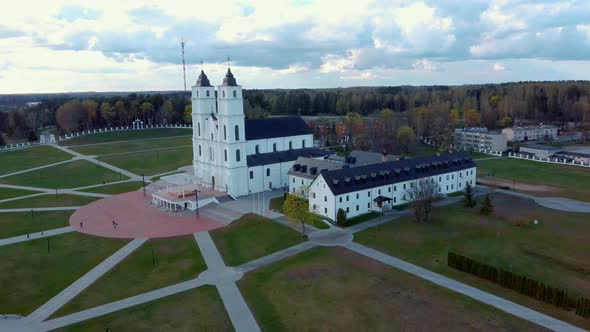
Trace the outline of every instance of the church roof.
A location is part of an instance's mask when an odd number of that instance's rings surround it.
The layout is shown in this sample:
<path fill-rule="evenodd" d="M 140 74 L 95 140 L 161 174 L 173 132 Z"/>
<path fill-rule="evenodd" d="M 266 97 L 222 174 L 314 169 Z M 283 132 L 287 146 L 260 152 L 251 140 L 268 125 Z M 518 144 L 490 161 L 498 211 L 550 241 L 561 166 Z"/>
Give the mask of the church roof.
<path fill-rule="evenodd" d="M 247 163 L 248 167 L 267 165 L 279 163 L 284 162 L 293 161 L 301 157 L 313 158 L 324 157 L 332 153 L 323 149 L 312 147 L 310 148 L 305 148 L 288 150 L 265 153 L 249 155 L 247 157 Z"/>
<path fill-rule="evenodd" d="M 272 117 L 270 118 L 245 120 L 245 134 L 246 140 L 253 140 L 303 135 L 311 134 L 313 133 L 311 129 L 301 117 Z"/>
<path fill-rule="evenodd" d="M 202 69 L 201 72 L 197 80 L 196 85 L 196 86 L 203 87 L 211 87 L 211 85 L 207 76 Z"/>
<path fill-rule="evenodd" d="M 232 73 L 229 67 L 226 74 L 226 75 L 224 78 L 222 86 L 237 86 L 237 82 Z"/>

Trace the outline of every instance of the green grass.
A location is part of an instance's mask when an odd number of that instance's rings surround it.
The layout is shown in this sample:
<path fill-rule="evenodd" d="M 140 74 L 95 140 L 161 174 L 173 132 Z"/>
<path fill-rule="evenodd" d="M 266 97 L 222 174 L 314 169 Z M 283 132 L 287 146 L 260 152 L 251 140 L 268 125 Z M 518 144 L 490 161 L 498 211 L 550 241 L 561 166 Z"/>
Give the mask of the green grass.
<path fill-rule="evenodd" d="M 0 209 L 21 208 L 36 208 L 51 207 L 74 206 L 83 206 L 101 198 L 68 194 L 59 194 L 57 197 L 53 194 L 46 194 L 44 195 L 36 196 L 31 198 L 21 199 L 0 203 Z"/>
<path fill-rule="evenodd" d="M 590 297 L 590 252 L 586 235 L 590 232 L 590 225 L 587 214 L 564 213 L 544 208 L 531 201 L 507 195 L 493 194 L 492 199 L 496 212 L 496 216 L 484 216 L 479 213 L 479 206 L 473 209 L 465 209 L 459 204 L 435 209 L 433 222 L 429 224 L 415 223 L 410 216 L 363 231 L 355 235 L 355 241 L 434 271 L 462 281 L 556 317 L 578 324 L 582 321 L 573 314 L 499 286 L 448 267 L 445 262 L 448 251 L 453 251 L 491 265 L 533 278 L 553 287 L 568 289 L 570 297 L 581 296 Z M 585 328 L 590 328 L 590 319 L 584 323 Z M 540 221 L 540 225 L 532 225 L 535 219 Z"/>
<path fill-rule="evenodd" d="M 4 188 L 0 188 L 0 200 L 11 198 L 36 194 L 40 193 L 41 192 L 25 190 L 17 189 Z"/>
<path fill-rule="evenodd" d="M 206 269 L 206 265 L 195 242 L 194 237 L 190 235 L 181 237 L 156 239 L 149 240 L 123 261 L 101 278 L 54 314 L 56 317 L 86 309 L 153 290 L 191 279 L 196 278 L 198 274 Z"/>
<path fill-rule="evenodd" d="M 280 213 L 283 213 L 283 209 L 282 207 L 284 200 L 284 196 L 281 196 L 277 197 L 270 199 L 269 204 L 269 209 L 277 211 Z"/>
<path fill-rule="evenodd" d="M 438 152 L 439 152 L 437 147 L 432 146 L 419 142 L 413 143 L 415 144 L 410 145 L 409 150 L 406 154 L 406 152 L 400 152 L 399 154 L 404 156 L 411 157 L 416 157 L 430 155 L 434 154 Z"/>
<path fill-rule="evenodd" d="M 136 181 L 129 181 L 131 182 L 126 182 L 106 185 L 102 186 L 85 189 L 79 190 L 81 192 L 90 192 L 95 193 L 110 194 L 112 195 L 124 193 L 137 190 L 142 187 L 142 182 Z"/>
<path fill-rule="evenodd" d="M 233 331 L 233 327 L 215 286 L 207 285 L 132 307 L 106 315 L 61 328 L 60 331 L 89 331 L 104 332 L 107 326 L 111 331 L 141 331 L 145 332 L 176 331 Z"/>
<path fill-rule="evenodd" d="M 52 237 L 24 242 L 0 247 L 0 285 L 0 312 L 5 313 L 27 315 L 61 291 L 124 245 L 125 241 L 88 236 L 77 233 L 69 233 Z M 49 239 L 51 252 L 48 253 L 48 240 Z"/>
<path fill-rule="evenodd" d="M 48 146 L 40 146 L 14 151 L 0 152 L 0 175 L 7 174 L 23 170 L 37 167 L 71 159 L 72 155 L 52 147 Z"/>
<path fill-rule="evenodd" d="M 136 174 L 152 175 L 175 170 L 181 167 L 191 165 L 193 156 L 191 147 L 145 152 L 141 152 L 100 157 L 97 159 L 116 166 Z"/>
<path fill-rule="evenodd" d="M 495 156 L 483 153 L 477 152 L 469 152 L 469 157 L 470 157 L 473 159 L 492 158 L 497 156 Z"/>
<path fill-rule="evenodd" d="M 321 216 L 316 214 L 310 213 L 309 221 L 308 219 L 305 223 L 313 226 L 319 229 L 327 229 L 331 227 L 322 221 L 324 217 Z"/>
<path fill-rule="evenodd" d="M 136 151 L 141 151 L 186 146 L 192 146 L 192 141 L 191 136 L 181 136 L 179 137 L 173 137 L 157 139 L 149 139 L 140 141 L 124 142 L 117 142 L 99 143 L 95 145 L 91 145 L 74 147 L 70 148 L 77 152 L 87 155 L 104 155 L 114 153 L 126 153 Z"/>
<path fill-rule="evenodd" d="M 342 248 L 317 247 L 248 273 L 238 283 L 239 288 L 263 331 L 424 331 L 433 329 L 454 331 L 493 330 L 534 330 L 540 327 L 516 317 L 401 271 Z"/>
<path fill-rule="evenodd" d="M 157 129 L 135 130 L 129 130 L 106 132 L 76 137 L 59 143 L 60 145 L 69 146 L 88 144 L 90 144 L 134 140 L 169 137 L 176 136 L 187 136 L 192 134 L 192 128 L 155 128 Z"/>
<path fill-rule="evenodd" d="M 303 242 L 301 235 L 297 232 L 288 227 L 279 224 L 271 220 L 255 214 L 248 214 L 236 220 L 226 227 L 216 229 L 210 232 L 213 239 L 227 266 L 237 266 L 242 264 Z"/>
<path fill-rule="evenodd" d="M 12 213 L 0 213 L 0 238 L 5 238 L 28 234 L 67 226 L 69 225 L 68 220 L 73 211 L 49 211 L 47 212 L 34 212 Z"/>
<path fill-rule="evenodd" d="M 456 197 L 463 196 L 466 194 L 462 191 L 458 191 L 460 192 L 454 192 L 446 195 L 449 197 Z"/>
<path fill-rule="evenodd" d="M 115 172 L 103 167 L 84 160 L 78 160 L 63 164 L 34 171 L 24 173 L 4 178 L 0 178 L 0 183 L 46 188 L 73 188 L 128 179 L 128 177 Z"/>
<path fill-rule="evenodd" d="M 368 221 L 379 217 L 383 215 L 382 213 L 373 211 L 373 212 L 368 213 L 355 217 L 351 218 L 347 220 L 347 227 L 351 226 Z"/>
<path fill-rule="evenodd" d="M 546 194 L 550 196 L 559 196 L 586 201 L 590 201 L 590 197 L 588 189 L 590 186 L 590 169 L 579 167 L 553 164 L 512 158 L 501 158 L 503 159 L 483 160 L 477 162 L 477 176 L 489 179 L 497 178 L 524 183 L 536 185 L 547 185 L 555 188 L 557 190 Z M 487 176 L 488 172 L 493 172 L 494 176 L 492 177 Z"/>

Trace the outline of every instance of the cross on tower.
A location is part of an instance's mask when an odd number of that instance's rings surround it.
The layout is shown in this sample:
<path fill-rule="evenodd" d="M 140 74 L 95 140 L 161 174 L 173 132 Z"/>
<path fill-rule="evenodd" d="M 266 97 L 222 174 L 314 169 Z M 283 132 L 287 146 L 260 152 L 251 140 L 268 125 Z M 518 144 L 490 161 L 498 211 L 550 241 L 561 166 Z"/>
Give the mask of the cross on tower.
<path fill-rule="evenodd" d="M 227 59 L 227 64 L 229 70 L 230 67 L 230 58 L 228 54 Z"/>

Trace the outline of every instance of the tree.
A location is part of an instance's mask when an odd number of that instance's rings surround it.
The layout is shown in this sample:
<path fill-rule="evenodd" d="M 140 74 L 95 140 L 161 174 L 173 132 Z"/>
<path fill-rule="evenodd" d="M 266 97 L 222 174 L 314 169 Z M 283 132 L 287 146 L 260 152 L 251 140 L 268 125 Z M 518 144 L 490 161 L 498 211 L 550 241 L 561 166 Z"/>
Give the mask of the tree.
<path fill-rule="evenodd" d="M 478 113 L 473 109 L 470 109 L 465 112 L 464 117 L 464 121 L 466 126 L 468 127 L 472 127 L 477 126 L 480 122 L 480 117 Z"/>
<path fill-rule="evenodd" d="M 350 112 L 345 115 L 344 122 L 346 129 L 346 133 L 348 137 L 349 142 L 354 146 L 357 137 L 361 136 L 364 128 L 361 116 L 357 113 L 353 112 Z"/>
<path fill-rule="evenodd" d="M 398 129 L 396 139 L 397 137 L 397 143 L 401 146 L 403 151 L 406 153 L 410 152 L 409 151 L 409 147 L 415 140 L 415 136 L 414 132 L 412 128 L 408 126 L 400 126 Z"/>
<path fill-rule="evenodd" d="M 407 197 L 408 195 L 409 204 L 413 211 L 414 217 L 416 222 L 430 222 L 432 214 L 433 204 L 439 197 L 438 190 L 439 186 L 437 181 L 433 178 L 422 178 L 424 179 L 417 180 L 410 183 L 410 188 L 406 192 Z"/>
<path fill-rule="evenodd" d="M 87 129 L 91 129 L 96 122 L 97 118 L 98 103 L 95 101 L 91 99 L 87 99 L 83 101 L 82 102 L 82 106 L 84 109 L 86 113 L 86 127 Z"/>
<path fill-rule="evenodd" d="M 4 138 L 3 134 L 0 133 L 0 146 L 5 146 L 6 144 L 5 138 Z"/>
<path fill-rule="evenodd" d="M 168 99 L 163 103 L 162 108 L 162 115 L 167 123 L 173 123 L 175 114 L 174 115 L 174 110 L 172 102 Z"/>
<path fill-rule="evenodd" d="M 510 127 L 512 126 L 513 122 L 512 118 L 509 116 L 504 116 L 501 121 L 501 126 L 505 128 Z"/>
<path fill-rule="evenodd" d="M 80 101 L 76 100 L 72 100 L 63 104 L 57 109 L 56 114 L 56 120 L 57 124 L 63 131 L 70 132 L 74 132 L 79 130 L 87 120 L 87 115 L 85 110 Z"/>
<path fill-rule="evenodd" d="M 192 104 L 187 104 L 184 108 L 184 122 L 188 124 L 191 124 L 192 122 Z"/>
<path fill-rule="evenodd" d="M 107 126 L 113 126 L 116 120 L 116 114 L 109 103 L 105 101 L 101 103 L 99 110 L 101 115 L 106 121 Z"/>
<path fill-rule="evenodd" d="M 480 213 L 482 214 L 489 215 L 493 213 L 494 208 L 490 197 L 489 194 L 486 194 L 483 202 L 480 208 Z"/>
<path fill-rule="evenodd" d="M 39 139 L 37 134 L 35 130 L 31 129 L 28 134 L 27 139 L 29 142 L 33 142 L 38 140 Z"/>
<path fill-rule="evenodd" d="M 297 223 L 297 222 L 301 223 L 302 229 L 302 237 L 305 237 L 305 223 L 310 219 L 309 205 L 307 200 L 303 199 L 289 193 L 283 204 L 283 211 L 291 221 Z"/>
<path fill-rule="evenodd" d="M 475 206 L 476 205 L 476 201 L 473 196 L 473 192 L 471 184 L 468 181 L 465 188 L 463 203 L 465 207 L 471 208 Z"/>
<path fill-rule="evenodd" d="M 347 216 L 345 211 L 341 208 L 339 208 L 337 212 L 337 224 L 342 227 L 346 227 L 347 223 Z"/>

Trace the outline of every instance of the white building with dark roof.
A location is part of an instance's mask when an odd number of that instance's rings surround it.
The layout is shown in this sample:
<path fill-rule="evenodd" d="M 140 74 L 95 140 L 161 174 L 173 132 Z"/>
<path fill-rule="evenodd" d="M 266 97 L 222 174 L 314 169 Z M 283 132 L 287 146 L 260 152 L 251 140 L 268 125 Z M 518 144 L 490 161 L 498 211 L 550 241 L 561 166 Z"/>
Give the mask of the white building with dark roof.
<path fill-rule="evenodd" d="M 288 172 L 296 159 L 300 157 L 318 158 L 328 155 L 326 151 L 313 147 L 313 133 L 301 117 L 281 117 L 256 120 L 246 120 L 243 109 L 242 88 L 238 84 L 229 67 L 221 86 L 213 87 L 202 70 L 196 83 L 192 88 L 193 154 L 193 166 L 196 184 L 238 197 L 270 189 L 285 188 L 288 184 Z"/>
<path fill-rule="evenodd" d="M 289 181 L 289 193 L 302 197 L 307 198 L 307 191 L 310 185 L 321 172 L 326 171 L 340 169 L 346 166 L 345 164 L 323 159 L 316 159 L 303 157 L 299 157 L 294 163 L 288 173 Z"/>
<path fill-rule="evenodd" d="M 552 139 L 557 137 L 558 133 L 558 127 L 551 125 L 532 125 L 530 126 L 518 126 L 507 128 L 502 129 L 502 133 L 506 134 L 507 140 L 510 142 L 517 142 L 528 141 L 541 140 L 547 137 Z"/>
<path fill-rule="evenodd" d="M 470 151 L 488 150 L 495 151 L 503 151 L 507 150 L 507 136 L 503 133 L 495 131 L 490 131 L 486 128 L 482 127 L 472 127 L 470 128 L 461 128 L 455 129 L 454 138 L 454 143 L 457 148 Z"/>

